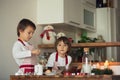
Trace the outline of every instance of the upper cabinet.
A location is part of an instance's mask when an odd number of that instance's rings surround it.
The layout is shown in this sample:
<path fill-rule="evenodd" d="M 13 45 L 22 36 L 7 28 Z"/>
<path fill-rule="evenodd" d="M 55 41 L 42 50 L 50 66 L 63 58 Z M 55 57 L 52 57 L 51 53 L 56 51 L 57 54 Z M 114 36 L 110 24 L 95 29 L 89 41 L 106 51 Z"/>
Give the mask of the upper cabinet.
<path fill-rule="evenodd" d="M 37 14 L 38 12 L 38 18 L 37 16 L 38 20 L 38 24 L 48 24 L 61 23 L 65 23 L 70 24 L 74 26 L 79 26 L 82 19 L 81 17 L 82 15 L 81 16 L 82 12 L 81 7 L 80 3 L 81 5 L 81 0 L 38 0 L 38 10 Z"/>
<path fill-rule="evenodd" d="M 38 13 L 37 11 L 38 15 L 37 13 L 38 17 L 37 15 L 38 24 L 47 24 L 56 23 L 60 23 L 64 22 L 66 14 L 65 15 L 65 11 L 66 11 L 64 7 L 65 7 L 64 4 L 65 6 L 65 1 L 63 0 L 38 0 L 38 5 L 37 9 Z"/>
<path fill-rule="evenodd" d="M 64 23 L 74 26 L 85 29 L 93 31 L 91 30 L 95 30 L 95 14 L 96 0 L 38 0 L 38 5 L 37 9 L 38 13 L 37 11 L 38 15 L 37 18 L 38 24 L 51 24 L 60 23 Z"/>
<path fill-rule="evenodd" d="M 69 3 L 65 5 L 67 9 L 64 9 L 68 11 L 66 12 L 68 17 L 68 19 L 67 23 L 74 26 L 78 27 L 82 27 L 83 19 L 83 15 L 82 4 L 82 0 L 64 0 L 69 2 L 66 3 Z"/>
<path fill-rule="evenodd" d="M 96 30 L 96 0 L 83 0 L 83 4 L 82 2 L 83 6 L 83 26 L 86 30 L 93 31 L 95 32 Z"/>

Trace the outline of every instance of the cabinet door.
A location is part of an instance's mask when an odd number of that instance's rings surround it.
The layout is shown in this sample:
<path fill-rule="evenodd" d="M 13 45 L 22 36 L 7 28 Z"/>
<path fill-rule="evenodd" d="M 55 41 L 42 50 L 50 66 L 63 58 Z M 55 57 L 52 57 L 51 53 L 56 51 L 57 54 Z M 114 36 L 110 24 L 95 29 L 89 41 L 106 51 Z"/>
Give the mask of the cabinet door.
<path fill-rule="evenodd" d="M 94 0 L 89 0 L 91 1 L 87 0 L 83 0 L 82 5 L 83 3 L 83 22 L 84 20 L 83 24 L 83 28 L 89 31 L 96 32 L 96 6 L 94 4 L 96 3 L 92 1 Z"/>
<path fill-rule="evenodd" d="M 68 0 L 69 2 L 68 3 L 70 4 L 67 4 L 68 7 L 67 11 L 69 12 L 67 12 L 68 18 L 69 23 L 68 21 L 68 23 L 72 25 L 77 26 L 77 27 L 81 25 L 82 17 L 83 13 L 81 9 L 82 9 L 81 2 L 81 0 Z"/>
<path fill-rule="evenodd" d="M 63 22 L 64 11 L 63 7 L 64 9 L 64 0 L 38 0 L 38 2 L 37 6 L 38 4 L 37 9 L 37 18 L 38 24 L 44 24 L 55 23 L 59 23 Z"/>

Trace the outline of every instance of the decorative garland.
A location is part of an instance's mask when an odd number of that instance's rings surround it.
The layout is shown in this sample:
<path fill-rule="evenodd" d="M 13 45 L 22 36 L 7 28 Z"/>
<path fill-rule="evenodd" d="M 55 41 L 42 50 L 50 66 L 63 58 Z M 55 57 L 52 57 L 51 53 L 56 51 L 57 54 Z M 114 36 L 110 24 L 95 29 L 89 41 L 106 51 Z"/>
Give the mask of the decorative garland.
<path fill-rule="evenodd" d="M 92 69 L 91 73 L 95 73 L 95 75 L 112 75 L 113 73 L 113 71 L 111 69 L 107 68 L 103 69 Z"/>

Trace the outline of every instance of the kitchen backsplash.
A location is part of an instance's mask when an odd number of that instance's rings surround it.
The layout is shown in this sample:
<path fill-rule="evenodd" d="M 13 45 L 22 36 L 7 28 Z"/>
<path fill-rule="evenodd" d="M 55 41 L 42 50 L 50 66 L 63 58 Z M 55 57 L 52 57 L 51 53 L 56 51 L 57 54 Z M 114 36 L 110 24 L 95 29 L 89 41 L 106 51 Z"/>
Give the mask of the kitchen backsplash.
<path fill-rule="evenodd" d="M 79 34 L 81 33 L 81 29 L 80 29 L 76 27 L 70 26 L 72 25 L 60 24 L 56 24 L 58 25 L 53 24 L 52 26 L 54 27 L 56 34 L 60 32 L 61 32 L 65 33 L 68 38 L 72 38 L 74 41 L 75 44 L 80 38 L 80 35 Z"/>

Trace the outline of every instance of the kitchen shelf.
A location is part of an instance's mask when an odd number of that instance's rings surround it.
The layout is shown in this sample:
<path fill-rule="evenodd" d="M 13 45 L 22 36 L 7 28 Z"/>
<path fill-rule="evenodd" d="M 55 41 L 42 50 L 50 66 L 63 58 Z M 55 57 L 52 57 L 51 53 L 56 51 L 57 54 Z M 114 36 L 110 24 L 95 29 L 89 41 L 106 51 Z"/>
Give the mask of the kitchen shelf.
<path fill-rule="evenodd" d="M 86 47 L 115 47 L 120 46 L 120 42 L 99 42 L 95 43 L 74 43 L 72 44 L 72 48 Z M 54 48 L 54 44 L 42 44 L 38 45 L 38 48 L 46 48 L 44 49 L 50 48 Z"/>

